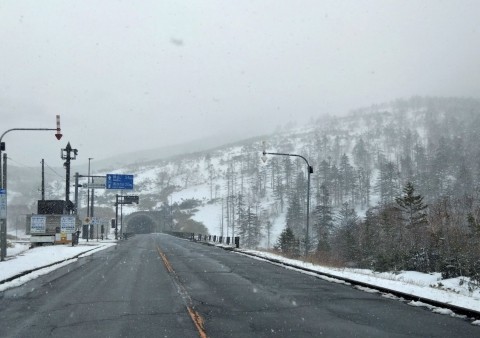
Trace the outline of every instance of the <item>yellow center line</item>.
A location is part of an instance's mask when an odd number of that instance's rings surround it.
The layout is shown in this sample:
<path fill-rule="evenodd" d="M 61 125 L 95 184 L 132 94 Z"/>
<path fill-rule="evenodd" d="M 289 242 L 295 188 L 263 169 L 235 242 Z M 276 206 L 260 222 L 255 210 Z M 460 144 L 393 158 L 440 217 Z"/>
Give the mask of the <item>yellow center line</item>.
<path fill-rule="evenodd" d="M 165 255 L 160 249 L 157 245 L 157 250 L 165 265 L 169 273 L 174 274 L 176 274 L 175 273 L 171 265 Z"/>
<path fill-rule="evenodd" d="M 203 319 L 199 313 L 191 308 L 192 307 L 187 306 L 187 309 L 190 316 L 196 327 L 199 334 L 201 338 L 207 338 L 206 331 L 205 333 L 204 323 Z"/>
<path fill-rule="evenodd" d="M 161 257 L 164 264 L 167 270 L 170 274 L 176 286 L 179 293 L 182 297 L 186 306 L 188 313 L 196 328 L 199 334 L 200 338 L 206 338 L 208 337 L 205 330 L 204 325 L 204 320 L 198 312 L 193 309 L 193 303 L 185 288 L 181 283 L 166 256 L 161 250 L 159 246 L 157 246 L 157 250 L 160 257 Z"/>

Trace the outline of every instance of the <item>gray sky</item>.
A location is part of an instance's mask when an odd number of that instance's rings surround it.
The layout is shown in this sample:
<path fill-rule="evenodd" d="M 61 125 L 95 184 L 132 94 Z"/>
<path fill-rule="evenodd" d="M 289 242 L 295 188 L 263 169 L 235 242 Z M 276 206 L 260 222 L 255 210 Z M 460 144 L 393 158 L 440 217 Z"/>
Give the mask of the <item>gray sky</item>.
<path fill-rule="evenodd" d="M 52 166 L 61 166 L 60 151 L 68 141 L 79 150 L 78 164 L 87 162 L 88 157 L 101 159 L 122 153 L 177 144 L 206 137 L 229 135 L 247 137 L 273 131 L 277 126 L 292 122 L 304 125 L 310 118 L 325 114 L 345 114 L 351 109 L 413 95 L 458 96 L 478 97 L 480 88 L 480 1 L 298 1 L 294 0 L 250 1 L 106 1 L 41 1 L 1 0 L 0 5 L 0 133 L 10 128 L 55 127 L 55 114 L 61 115 L 64 137 L 59 143 L 50 132 L 13 132 L 4 137 L 9 157 L 18 163 L 36 166 L 43 157 Z"/>

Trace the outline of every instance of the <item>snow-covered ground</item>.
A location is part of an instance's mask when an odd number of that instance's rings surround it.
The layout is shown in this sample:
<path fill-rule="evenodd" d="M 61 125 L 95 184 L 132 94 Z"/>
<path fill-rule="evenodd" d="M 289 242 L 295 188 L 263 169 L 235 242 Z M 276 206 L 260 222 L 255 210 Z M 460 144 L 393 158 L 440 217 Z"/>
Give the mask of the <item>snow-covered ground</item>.
<path fill-rule="evenodd" d="M 114 240 L 106 240 L 102 241 L 90 240 L 89 242 L 81 239 L 79 245 L 74 246 L 68 245 L 61 245 L 43 246 L 29 249 L 30 243 L 26 242 L 22 243 L 14 243 L 14 247 L 8 247 L 6 260 L 0 263 L 0 292 L 10 288 L 18 286 L 61 267 L 69 264 L 77 260 L 76 256 L 81 257 L 90 255 L 96 252 L 110 247 L 116 244 Z M 35 270 L 11 281 L 2 283 L 2 281 L 23 273 L 30 270 Z"/>
<path fill-rule="evenodd" d="M 290 265 L 308 269 L 351 280 L 357 281 L 371 285 L 372 289 L 361 287 L 357 287 L 366 292 L 379 292 L 374 290 L 374 286 L 396 291 L 434 301 L 480 312 L 480 289 L 468 290 L 468 280 L 460 278 L 442 280 L 440 273 L 428 274 L 416 272 L 386 273 L 376 273 L 369 270 L 344 268 L 334 268 L 324 267 L 301 261 L 286 258 L 268 252 L 249 250 L 239 250 L 240 253 L 252 254 L 265 259 L 273 259 Z M 63 245 L 47 246 L 30 249 L 28 243 L 15 243 L 13 248 L 8 248 L 6 261 L 0 262 L 0 292 L 23 284 L 31 280 L 75 261 L 77 255 L 84 256 L 108 248 L 116 244 L 114 240 L 100 241 L 92 240 L 88 242 L 81 240 L 79 246 Z M 429 308 L 434 312 L 447 315 L 456 316 L 451 310 L 432 306 L 418 301 L 413 301 L 408 303 L 413 306 L 424 306 Z M 50 264 L 54 265 L 28 273 L 11 281 L 2 283 L 5 280 L 29 270 L 33 270 Z M 320 277 L 332 282 L 346 283 L 333 278 Z M 476 320 L 471 323 L 480 326 L 480 320 Z M 297 270 L 303 273 L 313 273 L 300 270 Z M 382 295 L 386 297 L 394 297 L 387 294 Z M 294 267 L 285 267 L 294 269 Z"/>
<path fill-rule="evenodd" d="M 240 250 L 246 253 L 254 255 L 268 260 L 271 259 L 297 267 L 319 272 L 345 279 L 371 285 L 372 289 L 361 287 L 356 287 L 367 292 L 380 292 L 372 288 L 376 287 L 402 293 L 412 296 L 475 311 L 480 313 L 480 289 L 469 290 L 467 278 L 454 278 L 443 280 L 440 273 L 433 273 L 429 274 L 412 271 L 405 271 L 397 273 L 390 272 L 378 273 L 367 269 L 335 268 L 320 266 L 298 260 L 290 259 L 274 254 L 267 252 L 252 250 Z M 421 302 L 410 302 L 409 304 L 413 306 L 423 306 L 431 308 L 435 312 L 450 315 L 456 315 L 450 310 L 431 306 Z M 327 277 L 319 277 L 334 282 L 346 283 L 342 280 L 337 280 Z M 480 325 L 480 320 L 473 322 L 476 325 Z M 299 269 L 298 271 L 305 273 L 310 273 Z"/>

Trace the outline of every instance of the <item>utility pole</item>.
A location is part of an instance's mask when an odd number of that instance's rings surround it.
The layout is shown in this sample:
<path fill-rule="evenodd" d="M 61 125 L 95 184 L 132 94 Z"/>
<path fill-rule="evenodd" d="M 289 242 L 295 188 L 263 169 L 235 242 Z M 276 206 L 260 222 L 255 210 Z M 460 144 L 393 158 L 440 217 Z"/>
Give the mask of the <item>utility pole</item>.
<path fill-rule="evenodd" d="M 77 216 L 78 212 L 78 190 L 79 174 L 77 171 L 75 174 L 75 193 L 74 191 L 75 203 L 74 212 Z"/>
<path fill-rule="evenodd" d="M 7 155 L 5 152 L 3 155 L 3 160 L 2 177 L 2 187 L 3 189 L 7 189 Z"/>
<path fill-rule="evenodd" d="M 90 233 L 93 233 L 94 226 L 93 222 L 94 212 L 94 190 L 92 186 L 91 193 L 91 198 L 90 215 L 90 223 L 91 221 L 90 228 Z M 91 182 L 92 180 L 92 185 L 94 184 L 94 180 L 92 177 Z M 97 232 L 98 230 L 98 223 L 97 225 Z M 93 239 L 92 235 L 91 238 L 92 239 Z M 98 235 L 97 238 L 98 240 Z"/>
<path fill-rule="evenodd" d="M 1 244 L 0 253 L 0 257 L 1 261 L 4 261 L 6 256 L 7 250 L 6 251 L 7 241 L 6 239 L 7 235 L 7 186 L 6 182 L 7 172 L 7 155 L 5 152 L 3 155 L 3 168 L 2 177 L 1 181 L 3 182 L 3 188 L 1 189 L 1 195 L 2 199 L 1 204 L 2 204 L 1 209 L 0 222 L 1 220 L 0 233 L 0 240 Z"/>
<path fill-rule="evenodd" d="M 88 158 L 88 169 L 87 186 L 87 216 L 89 219 L 91 215 L 90 212 L 90 163 L 93 158 Z"/>
<path fill-rule="evenodd" d="M 61 154 L 61 158 L 65 160 L 64 166 L 66 170 L 66 182 L 65 203 L 65 208 L 64 213 L 66 214 L 70 214 L 70 213 L 75 207 L 69 198 L 70 190 L 70 162 L 71 160 L 75 160 L 78 153 L 78 150 L 71 147 L 70 142 L 68 142 L 66 148 L 62 150 Z M 73 158 L 72 155 L 72 151 L 73 153 Z"/>
<path fill-rule="evenodd" d="M 5 152 L 3 155 L 3 169 L 2 176 L 3 186 L 2 186 L 6 191 L 7 187 L 7 155 Z"/>
<path fill-rule="evenodd" d="M 115 240 L 118 240 L 118 204 L 119 196 L 120 195 L 116 194 L 115 211 Z"/>
<path fill-rule="evenodd" d="M 41 189 L 41 200 L 44 201 L 45 199 L 45 177 L 44 164 L 44 160 L 43 158 L 41 162 L 42 166 L 42 172 Z"/>
<path fill-rule="evenodd" d="M 94 179 L 92 176 L 92 185 L 91 194 L 91 198 L 90 202 L 91 201 L 90 211 L 90 215 L 93 219 L 94 215 L 94 193 L 95 189 L 93 187 L 94 183 Z"/>

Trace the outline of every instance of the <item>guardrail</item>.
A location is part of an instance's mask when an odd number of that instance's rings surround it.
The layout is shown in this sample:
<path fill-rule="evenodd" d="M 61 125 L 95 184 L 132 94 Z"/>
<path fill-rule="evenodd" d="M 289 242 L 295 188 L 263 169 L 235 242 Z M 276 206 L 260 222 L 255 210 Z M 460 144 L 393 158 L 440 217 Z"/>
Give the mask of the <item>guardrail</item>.
<path fill-rule="evenodd" d="M 236 248 L 240 248 L 240 237 L 236 236 L 237 237 L 210 235 L 199 234 L 183 232 L 177 232 L 165 231 L 163 232 L 180 238 L 188 239 L 192 241 L 197 241 L 213 243 L 225 244 L 228 246 L 233 246 Z"/>

